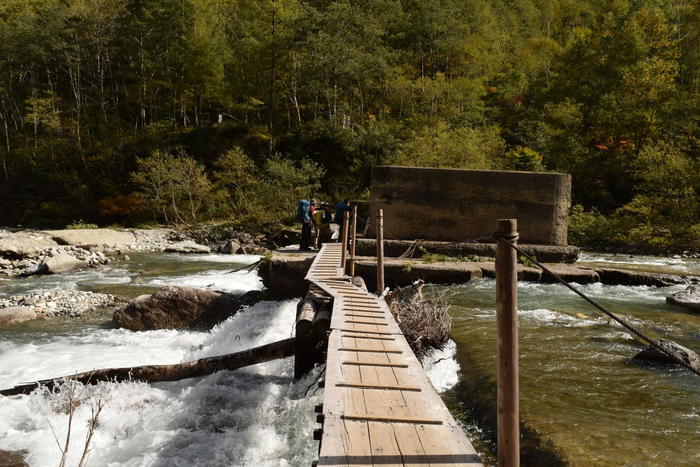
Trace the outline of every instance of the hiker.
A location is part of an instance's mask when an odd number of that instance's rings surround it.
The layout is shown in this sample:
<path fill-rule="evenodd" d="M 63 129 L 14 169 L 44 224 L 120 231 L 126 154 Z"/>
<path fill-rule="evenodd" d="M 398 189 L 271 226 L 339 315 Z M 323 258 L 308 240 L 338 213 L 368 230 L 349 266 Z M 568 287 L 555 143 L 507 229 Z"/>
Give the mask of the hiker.
<path fill-rule="evenodd" d="M 332 213 L 330 204 L 323 203 L 320 209 L 316 210 L 314 214 L 314 223 L 317 229 L 316 246 L 320 249 L 323 244 L 331 240 L 332 232 L 330 225 L 332 221 Z"/>
<path fill-rule="evenodd" d="M 307 200 L 303 199 L 298 201 L 296 220 L 301 223 L 301 230 L 300 251 L 307 251 L 311 250 L 310 246 L 311 240 L 311 231 L 313 222 L 310 211 L 311 203 Z"/>
<path fill-rule="evenodd" d="M 345 211 L 346 212 L 350 212 L 351 208 L 348 199 L 338 202 L 335 206 L 335 223 L 342 226 Z"/>

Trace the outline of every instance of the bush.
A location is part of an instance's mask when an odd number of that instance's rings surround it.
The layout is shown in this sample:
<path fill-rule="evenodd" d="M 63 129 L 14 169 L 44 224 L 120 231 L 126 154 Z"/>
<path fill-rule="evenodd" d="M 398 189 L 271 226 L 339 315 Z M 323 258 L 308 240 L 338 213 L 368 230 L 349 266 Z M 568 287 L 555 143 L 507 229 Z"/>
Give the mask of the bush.
<path fill-rule="evenodd" d="M 161 215 L 167 223 L 181 223 L 187 225 L 197 222 L 197 217 L 200 209 L 211 193 L 212 186 L 204 171 L 203 165 L 193 159 L 182 150 L 177 150 L 174 154 L 158 150 L 148 157 L 143 159 L 137 159 L 137 170 L 131 174 L 132 180 L 140 186 L 141 192 L 149 207 L 153 212 Z"/>
<path fill-rule="evenodd" d="M 518 146 L 516 148 L 503 154 L 502 168 L 506 170 L 529 171 L 544 171 L 543 160 L 543 156 L 534 150 L 526 147 Z"/>
<path fill-rule="evenodd" d="M 90 223 L 86 223 L 81 219 L 79 220 L 65 226 L 67 227 L 64 228 L 71 230 L 92 229 L 99 229 L 98 225 Z"/>
<path fill-rule="evenodd" d="M 568 233 L 568 244 L 584 247 L 605 247 L 610 245 L 612 233 L 609 219 L 602 215 L 594 208 L 586 212 L 582 205 L 574 205 L 571 209 L 569 216 Z"/>

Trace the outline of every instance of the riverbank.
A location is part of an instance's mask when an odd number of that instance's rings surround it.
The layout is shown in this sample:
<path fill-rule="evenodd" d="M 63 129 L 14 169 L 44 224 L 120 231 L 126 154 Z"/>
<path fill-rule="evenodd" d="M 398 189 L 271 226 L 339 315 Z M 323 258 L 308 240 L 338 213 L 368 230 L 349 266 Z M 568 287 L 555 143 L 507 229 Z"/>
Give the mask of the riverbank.
<path fill-rule="evenodd" d="M 207 226 L 199 230 L 179 231 L 168 228 L 114 230 L 116 229 L 78 229 L 48 230 L 0 229 L 0 276 L 27 276 L 41 274 L 63 273 L 107 264 L 116 259 L 123 259 L 133 252 L 156 252 L 197 253 L 204 254 L 214 252 L 230 254 L 245 254 L 264 255 L 267 251 L 267 237 L 261 234 L 255 235 L 223 227 L 213 230 Z"/>

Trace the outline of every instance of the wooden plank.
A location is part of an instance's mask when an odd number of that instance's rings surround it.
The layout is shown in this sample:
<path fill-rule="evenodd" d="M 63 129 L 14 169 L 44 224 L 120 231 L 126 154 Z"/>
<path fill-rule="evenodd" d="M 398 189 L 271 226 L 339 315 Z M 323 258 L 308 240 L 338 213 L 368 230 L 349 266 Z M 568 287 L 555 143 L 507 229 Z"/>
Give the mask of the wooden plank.
<path fill-rule="evenodd" d="M 372 458 L 372 465 L 379 466 L 402 467 L 405 465 L 402 458 L 400 450 L 389 424 L 385 423 L 380 423 L 376 421 L 369 421 L 368 425 Z"/>
<path fill-rule="evenodd" d="M 387 336 L 391 336 L 395 335 L 394 333 L 390 332 L 372 331 L 343 328 L 339 328 L 338 331 L 345 332 L 359 332 L 367 334 L 382 335 Z"/>
<path fill-rule="evenodd" d="M 372 336 L 361 334 L 344 334 L 340 337 L 352 337 L 356 338 L 361 337 L 366 339 L 379 340 L 393 341 L 395 338 L 392 336 L 385 337 L 383 336 Z"/>
<path fill-rule="evenodd" d="M 350 312 L 343 314 L 347 317 L 360 318 L 368 318 L 373 319 L 386 320 L 385 316 L 374 314 L 369 314 L 351 313 Z"/>
<path fill-rule="evenodd" d="M 342 348 L 342 347 L 336 350 L 340 351 L 359 352 L 382 353 L 386 353 L 401 354 L 404 352 L 401 350 L 394 350 L 378 349 L 356 348 Z"/>
<path fill-rule="evenodd" d="M 330 466 L 330 465 L 359 466 L 371 465 L 371 448 L 370 444 L 368 422 L 352 420 L 341 420 L 339 416 L 326 416 L 324 422 L 324 428 L 319 459 L 319 465 Z"/>
<path fill-rule="evenodd" d="M 381 326 L 388 326 L 389 324 L 388 323 L 384 323 L 365 321 L 364 321 L 348 319 L 343 322 L 350 324 L 363 324 Z"/>
<path fill-rule="evenodd" d="M 423 390 L 419 387 L 413 386 L 404 386 L 393 384 L 371 384 L 360 382 L 345 381 L 334 384 L 337 387 L 360 388 L 364 389 L 381 390 L 411 391 L 419 392 Z"/>
<path fill-rule="evenodd" d="M 355 420 L 363 420 L 379 422 L 422 424 L 442 425 L 443 421 L 439 419 L 429 418 L 398 416 L 380 416 L 367 413 L 346 413 L 340 416 L 342 419 Z"/>
<path fill-rule="evenodd" d="M 482 465 L 476 452 L 464 435 L 461 429 L 447 426 L 423 425 L 416 425 L 415 427 L 424 450 L 427 459 L 431 466 L 445 467 L 458 465 L 461 466 L 471 466 Z"/>
<path fill-rule="evenodd" d="M 397 367 L 402 368 L 408 368 L 408 364 L 404 363 L 377 362 L 364 361 L 352 360 L 342 361 L 341 363 L 342 365 L 371 366 Z"/>

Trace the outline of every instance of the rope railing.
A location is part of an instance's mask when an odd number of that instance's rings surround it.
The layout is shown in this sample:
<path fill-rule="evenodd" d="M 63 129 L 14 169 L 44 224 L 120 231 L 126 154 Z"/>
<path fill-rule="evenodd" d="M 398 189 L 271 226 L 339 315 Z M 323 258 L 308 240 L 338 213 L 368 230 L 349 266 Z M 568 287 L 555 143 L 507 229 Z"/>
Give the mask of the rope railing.
<path fill-rule="evenodd" d="M 548 274 L 563 285 L 578 295 L 602 313 L 610 318 L 619 324 L 633 335 L 650 345 L 662 354 L 667 356 L 674 361 L 699 376 L 700 372 L 684 361 L 658 344 L 658 342 L 638 330 L 618 316 L 605 308 L 576 288 L 545 266 L 537 261 L 534 257 L 526 253 L 520 248 L 504 236 L 494 232 L 493 237 L 496 241 L 502 242 L 510 247 Z"/>

